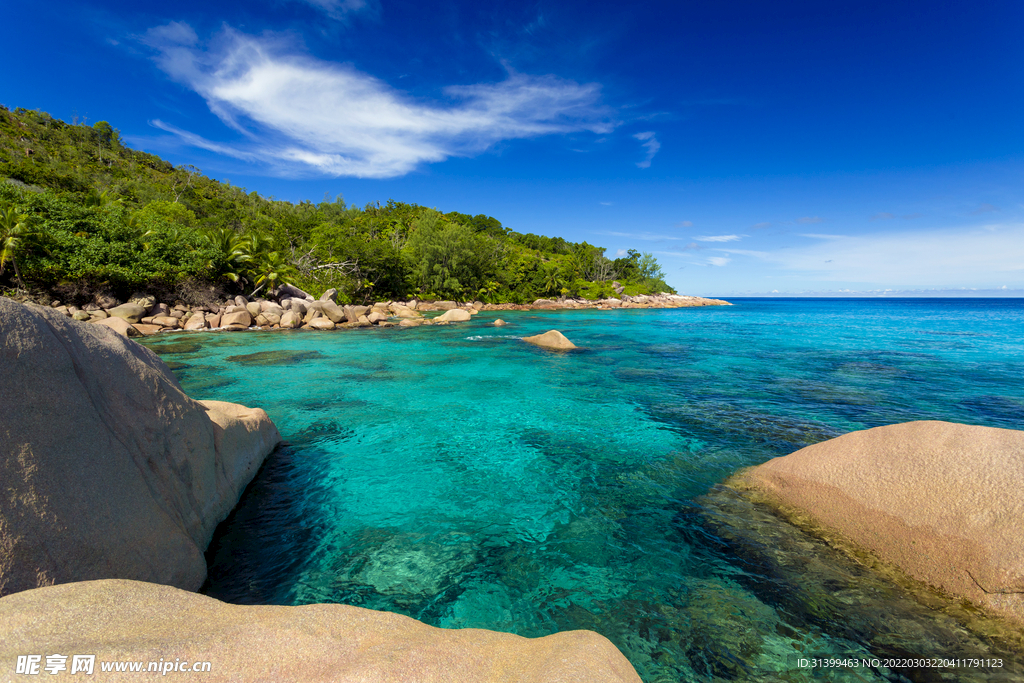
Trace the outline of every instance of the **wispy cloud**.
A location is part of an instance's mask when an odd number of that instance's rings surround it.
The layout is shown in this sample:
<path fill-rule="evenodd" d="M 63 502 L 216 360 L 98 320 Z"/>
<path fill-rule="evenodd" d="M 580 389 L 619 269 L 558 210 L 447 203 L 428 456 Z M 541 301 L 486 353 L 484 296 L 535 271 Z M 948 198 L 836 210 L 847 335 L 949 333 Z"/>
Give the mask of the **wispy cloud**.
<path fill-rule="evenodd" d="M 519 73 L 506 66 L 507 78 L 500 82 L 445 87 L 446 103 L 438 104 L 419 101 L 348 65 L 321 61 L 297 52 L 292 45 L 269 36 L 253 37 L 226 27 L 205 50 L 190 25 L 176 22 L 149 30 L 142 40 L 157 51 L 156 64 L 172 78 L 203 96 L 211 110 L 226 124 L 250 138 L 244 145 L 209 142 L 162 122 L 159 126 L 180 135 L 183 141 L 238 158 L 266 163 L 281 173 L 383 178 L 404 175 L 423 163 L 441 161 L 449 157 L 476 155 L 499 141 L 582 131 L 609 133 L 616 125 L 611 110 L 600 103 L 600 85 L 581 84 L 552 75 L 536 76 Z"/>
<path fill-rule="evenodd" d="M 894 219 L 895 215 L 891 213 L 887 212 L 880 212 L 871 216 L 870 219 L 871 221 L 882 220 L 887 220 Z"/>
<path fill-rule="evenodd" d="M 846 238 L 845 235 L 828 234 L 814 233 L 804 233 L 797 236 L 825 240 L 837 240 Z"/>
<path fill-rule="evenodd" d="M 659 150 L 661 145 L 653 131 L 649 131 L 638 133 L 632 136 L 641 142 L 646 151 L 646 158 L 642 161 L 635 164 L 640 168 L 649 168 L 652 160 Z"/>
<path fill-rule="evenodd" d="M 731 262 L 731 259 L 727 257 L 707 257 L 708 265 L 715 266 L 719 267 L 724 266 Z"/>
<path fill-rule="evenodd" d="M 598 203 L 600 204 L 598 205 L 607 206 L 612 206 L 613 204 L 613 202 L 607 201 L 602 201 Z"/>
<path fill-rule="evenodd" d="M 693 237 L 694 240 L 708 242 L 731 242 L 740 240 L 743 236 L 732 234 L 728 235 L 704 236 Z"/>
<path fill-rule="evenodd" d="M 693 222 L 688 220 L 684 220 L 674 224 L 674 227 L 684 228 L 693 227 Z"/>
<path fill-rule="evenodd" d="M 818 216 L 808 216 L 806 217 L 802 217 L 797 220 L 798 223 L 805 224 L 813 224 L 820 223 L 824 220 Z"/>
<path fill-rule="evenodd" d="M 986 203 L 982 203 L 978 208 L 971 212 L 971 215 L 977 215 L 1000 210 L 996 206 Z"/>
<path fill-rule="evenodd" d="M 794 246 L 767 252 L 758 252 L 724 248 L 717 250 L 730 255 L 749 255 L 793 273 L 813 274 L 817 279 L 889 286 L 927 287 L 932 286 L 996 286 L 993 280 L 1005 281 L 1007 277 L 1019 282 L 1024 275 L 1024 225 L 989 225 L 977 228 L 868 234 L 855 236 L 831 235 L 804 235 L 818 240 L 805 246 Z"/>
<path fill-rule="evenodd" d="M 761 222 L 751 226 L 751 229 L 756 230 L 764 229 L 770 227 L 772 224 L 769 222 Z"/>
<path fill-rule="evenodd" d="M 302 1 L 319 9 L 326 13 L 330 17 L 337 20 L 345 20 L 352 14 L 369 10 L 376 10 L 376 3 L 365 0 L 302 0 Z"/>

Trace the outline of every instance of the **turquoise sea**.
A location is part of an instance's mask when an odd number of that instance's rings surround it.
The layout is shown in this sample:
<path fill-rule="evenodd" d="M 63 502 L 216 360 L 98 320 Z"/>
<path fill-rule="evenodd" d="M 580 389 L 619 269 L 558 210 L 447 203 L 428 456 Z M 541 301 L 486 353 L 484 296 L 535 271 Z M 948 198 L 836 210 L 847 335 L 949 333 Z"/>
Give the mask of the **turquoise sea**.
<path fill-rule="evenodd" d="M 732 299 L 734 306 L 691 309 L 480 313 L 467 323 L 422 328 L 313 332 L 185 333 L 150 338 L 145 342 L 168 362 L 190 396 L 264 407 L 286 438 L 219 529 L 208 553 L 210 579 L 203 592 L 226 601 L 247 604 L 343 603 L 404 613 L 434 626 L 487 628 L 535 636 L 576 628 L 594 629 L 613 640 L 647 681 L 939 681 L 1024 679 L 1024 649 L 965 607 L 952 610 L 879 579 L 859 565 L 716 485 L 734 471 L 853 430 L 912 420 L 929 419 L 1024 429 L 1024 299 Z M 862 657 L 999 656 L 1003 668 L 959 670 L 874 666 L 845 669 L 801 669 L 799 658 L 848 655 Z M 581 348 L 568 354 L 537 349 L 518 338 L 558 328 Z M 500 315 L 510 325 L 496 328 L 488 324 Z"/>

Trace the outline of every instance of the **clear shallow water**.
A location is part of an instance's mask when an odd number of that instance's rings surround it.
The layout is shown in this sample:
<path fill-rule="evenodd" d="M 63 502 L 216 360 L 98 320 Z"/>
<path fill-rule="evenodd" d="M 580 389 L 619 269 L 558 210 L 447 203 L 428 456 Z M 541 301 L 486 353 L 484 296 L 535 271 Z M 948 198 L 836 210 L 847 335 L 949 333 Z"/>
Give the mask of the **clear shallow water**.
<path fill-rule="evenodd" d="M 502 313 L 509 327 L 487 326 L 496 313 L 479 314 L 472 322 L 442 327 L 315 333 L 178 334 L 146 341 L 171 365 L 189 395 L 264 407 L 288 441 L 269 460 L 210 546 L 208 595 L 232 602 L 266 604 L 338 602 L 401 612 L 437 626 L 489 628 L 533 636 L 574 628 L 596 629 L 622 648 L 646 681 L 719 680 L 902 680 L 891 671 L 813 672 L 796 669 L 795 657 L 809 653 L 937 656 L 998 651 L 999 644 L 967 631 L 956 619 L 922 605 L 757 509 L 720 491 L 705 495 L 735 470 L 853 430 L 919 418 L 1024 429 L 1024 302 L 1017 300 L 915 300 L 735 300 L 737 306 L 700 309 Z M 572 353 L 544 352 L 517 339 L 557 327 L 582 348 Z M 970 674 L 978 680 L 1014 680 L 1024 674 L 1011 652 L 1004 675 Z M 967 674 L 905 673 L 905 680 L 969 680 Z"/>

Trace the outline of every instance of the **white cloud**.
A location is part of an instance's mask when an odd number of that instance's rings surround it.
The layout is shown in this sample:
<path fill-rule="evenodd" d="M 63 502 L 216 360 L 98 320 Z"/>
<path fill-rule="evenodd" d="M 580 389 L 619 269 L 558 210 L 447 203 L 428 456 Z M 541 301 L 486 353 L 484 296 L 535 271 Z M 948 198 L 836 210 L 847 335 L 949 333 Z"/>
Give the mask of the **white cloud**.
<path fill-rule="evenodd" d="M 332 18 L 339 20 L 347 19 L 348 15 L 367 10 L 372 8 L 371 3 L 366 0 L 301 0 L 323 11 Z"/>
<path fill-rule="evenodd" d="M 292 47 L 271 37 L 253 37 L 226 27 L 207 51 L 200 48 L 197 34 L 186 24 L 177 22 L 149 30 L 142 41 L 157 50 L 156 62 L 168 75 L 205 98 L 210 109 L 229 126 L 251 138 L 248 146 L 228 145 L 206 141 L 162 123 L 159 127 L 179 134 L 186 142 L 241 158 L 256 159 L 275 166 L 283 172 L 312 171 L 325 175 L 382 178 L 406 174 L 422 163 L 476 154 L 503 140 L 582 131 L 605 133 L 617 126 L 608 108 L 601 105 L 599 84 L 581 84 L 551 75 L 530 76 L 506 67 L 509 76 L 502 82 L 445 87 L 446 104 L 419 101 L 348 65 L 326 62 L 296 53 Z"/>
<path fill-rule="evenodd" d="M 733 234 L 731 235 L 703 236 L 694 237 L 693 239 L 698 241 L 713 242 L 731 242 L 740 240 L 742 236 Z"/>
<path fill-rule="evenodd" d="M 730 258 L 726 257 L 708 257 L 708 264 L 712 266 L 717 266 L 719 267 L 727 265 L 731 260 Z"/>
<path fill-rule="evenodd" d="M 895 233 L 877 233 L 854 236 L 832 235 L 803 235 L 820 240 L 805 246 L 790 246 L 773 251 L 749 251 L 725 248 L 718 249 L 725 254 L 751 256 L 790 272 L 813 276 L 819 280 L 907 287 L 994 287 L 996 277 L 1002 280 L 1008 275 L 1019 281 L 1024 279 L 1024 224 L 1014 225 L 990 225 L 968 229 L 951 229 Z"/>
<path fill-rule="evenodd" d="M 642 146 L 646 149 L 646 158 L 642 161 L 635 164 L 640 168 L 649 168 L 652 160 L 659 150 L 661 145 L 653 131 L 647 131 L 639 133 L 633 135 L 634 138 L 642 142 Z"/>
<path fill-rule="evenodd" d="M 803 224 L 814 224 L 822 222 L 823 220 L 821 217 L 817 216 L 800 217 L 797 222 Z"/>

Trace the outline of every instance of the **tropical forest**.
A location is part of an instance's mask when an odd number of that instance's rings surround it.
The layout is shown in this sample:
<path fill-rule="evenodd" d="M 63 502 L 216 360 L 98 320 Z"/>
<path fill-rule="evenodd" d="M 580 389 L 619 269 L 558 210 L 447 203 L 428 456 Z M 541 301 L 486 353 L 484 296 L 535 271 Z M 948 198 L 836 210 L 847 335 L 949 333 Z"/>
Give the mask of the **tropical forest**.
<path fill-rule="evenodd" d="M 359 303 L 412 297 L 493 303 L 525 303 L 540 298 L 580 297 L 592 300 L 615 296 L 614 281 L 629 295 L 672 292 L 654 255 L 633 250 L 613 260 L 599 247 L 510 229 L 491 216 L 448 212 L 389 199 L 359 207 L 347 205 L 341 196 L 293 204 L 212 179 L 193 166 L 175 166 L 157 156 L 128 147 L 110 122 L 68 123 L 40 111 L 0 108 L 0 294 L 55 297 L 68 303 L 85 301 L 102 292 L 123 298 L 143 290 L 165 299 L 196 303 L 231 294 L 258 295 L 285 283 L 316 293 L 335 288 L 338 302 Z"/>

